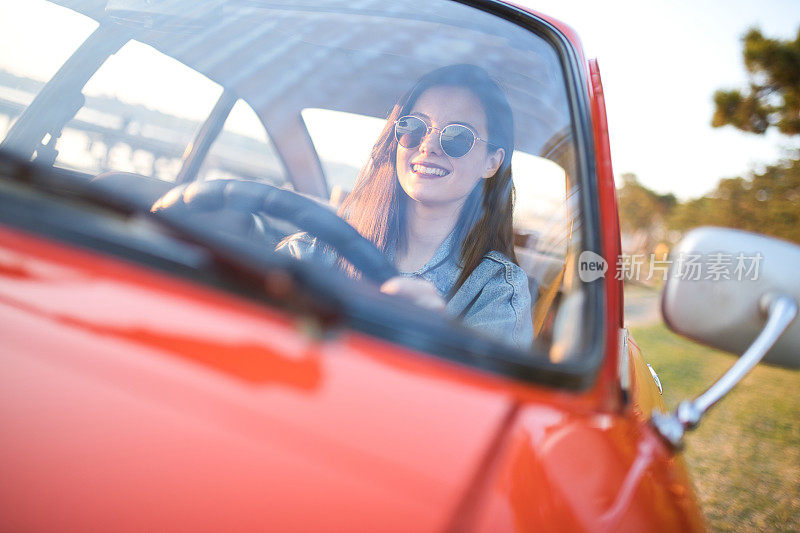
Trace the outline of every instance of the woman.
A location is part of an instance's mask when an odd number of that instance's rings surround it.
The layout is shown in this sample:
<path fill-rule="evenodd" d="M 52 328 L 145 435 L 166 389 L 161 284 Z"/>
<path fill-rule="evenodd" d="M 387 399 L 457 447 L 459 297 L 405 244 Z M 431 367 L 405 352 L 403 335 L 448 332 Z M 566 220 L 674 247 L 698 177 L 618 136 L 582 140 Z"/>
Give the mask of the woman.
<path fill-rule="evenodd" d="M 339 214 L 390 258 L 402 275 L 386 282 L 380 290 L 408 298 L 427 307 L 444 308 L 449 315 L 458 317 L 467 325 L 525 349 L 532 343 L 531 300 L 526 274 L 516 263 L 513 245 L 512 218 L 514 193 L 511 170 L 513 147 L 513 115 L 504 93 L 483 69 L 472 65 L 454 65 L 435 70 L 422 77 L 395 105 L 373 150 L 369 162 L 361 172 L 354 189 L 341 206 Z M 326 252 L 315 247 L 313 239 L 306 236 L 289 240 L 288 246 L 295 256 Z"/>

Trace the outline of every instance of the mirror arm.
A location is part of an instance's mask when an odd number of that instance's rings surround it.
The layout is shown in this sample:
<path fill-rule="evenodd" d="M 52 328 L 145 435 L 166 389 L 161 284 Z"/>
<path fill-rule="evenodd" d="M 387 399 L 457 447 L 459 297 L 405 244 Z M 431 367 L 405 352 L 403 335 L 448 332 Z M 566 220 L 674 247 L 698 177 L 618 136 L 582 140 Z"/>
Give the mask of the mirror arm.
<path fill-rule="evenodd" d="M 673 414 L 653 413 L 652 422 L 659 434 L 674 448 L 681 448 L 683 436 L 686 430 L 694 429 L 704 414 L 733 388 L 765 355 L 789 326 L 798 314 L 798 303 L 790 296 L 783 294 L 768 294 L 761 299 L 760 308 L 767 316 L 767 321 L 762 331 L 736 363 L 713 385 L 705 392 L 693 401 L 683 400 Z"/>

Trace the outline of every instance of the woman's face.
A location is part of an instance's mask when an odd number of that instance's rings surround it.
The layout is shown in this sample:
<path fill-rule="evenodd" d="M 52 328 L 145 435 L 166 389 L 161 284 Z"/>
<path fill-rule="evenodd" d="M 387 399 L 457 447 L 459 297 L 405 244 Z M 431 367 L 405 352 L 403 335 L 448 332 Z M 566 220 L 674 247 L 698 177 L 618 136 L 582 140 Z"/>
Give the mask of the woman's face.
<path fill-rule="evenodd" d="M 451 86 L 435 86 L 422 93 L 408 114 L 421 118 L 429 127 L 433 127 L 416 148 L 408 148 L 398 145 L 396 162 L 398 179 L 403 189 L 410 198 L 426 206 L 459 208 L 479 181 L 493 176 L 503 161 L 504 153 L 502 149 L 495 150 L 479 140 L 465 156 L 453 159 L 443 152 L 439 142 L 440 130 L 450 124 L 456 123 L 470 126 L 481 139 L 488 139 L 488 127 L 486 115 L 479 99 L 467 88 Z"/>

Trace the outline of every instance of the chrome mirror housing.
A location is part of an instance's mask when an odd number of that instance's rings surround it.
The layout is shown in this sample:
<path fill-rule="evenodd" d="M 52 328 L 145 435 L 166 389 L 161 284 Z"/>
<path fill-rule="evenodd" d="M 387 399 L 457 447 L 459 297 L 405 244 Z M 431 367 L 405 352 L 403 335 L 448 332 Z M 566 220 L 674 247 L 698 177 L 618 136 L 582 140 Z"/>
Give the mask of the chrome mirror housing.
<path fill-rule="evenodd" d="M 764 299 L 785 295 L 800 303 L 800 246 L 784 241 L 744 231 L 721 228 L 704 227 L 689 232 L 672 252 L 672 268 L 662 294 L 662 314 L 668 327 L 679 334 L 706 345 L 740 355 L 747 349 L 764 328 L 768 306 Z M 791 368 L 800 368 L 800 320 L 795 320 L 763 358 L 766 363 Z"/>
<path fill-rule="evenodd" d="M 663 438 L 674 447 L 680 447 L 685 430 L 696 427 L 704 413 L 723 397 L 762 359 L 769 363 L 790 368 L 800 368 L 800 320 L 796 320 L 800 298 L 800 278 L 796 272 L 800 264 L 800 247 L 790 243 L 752 233 L 722 228 L 699 228 L 689 233 L 674 250 L 670 275 L 662 295 L 662 312 L 666 323 L 675 332 L 710 346 L 740 354 L 740 358 L 724 376 L 695 400 L 681 402 L 674 414 L 653 413 L 652 422 Z"/>

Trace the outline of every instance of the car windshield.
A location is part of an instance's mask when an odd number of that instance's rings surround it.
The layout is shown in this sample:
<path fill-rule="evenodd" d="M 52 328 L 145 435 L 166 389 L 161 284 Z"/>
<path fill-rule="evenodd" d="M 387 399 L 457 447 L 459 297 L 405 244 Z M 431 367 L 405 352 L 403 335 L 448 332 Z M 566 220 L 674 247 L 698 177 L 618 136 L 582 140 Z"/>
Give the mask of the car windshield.
<path fill-rule="evenodd" d="M 32 0 L 0 8 L 0 139 L 2 152 L 84 182 L 128 201 L 143 213 L 163 214 L 237 243 L 291 270 L 295 264 L 305 272 L 305 299 L 315 298 L 314 276 L 334 282 L 343 323 L 389 340 L 443 354 L 468 354 L 468 363 L 494 357 L 539 369 L 582 368 L 597 344 L 599 288 L 578 275 L 578 254 L 596 245 L 588 215 L 589 152 L 579 79 L 571 52 L 551 25 L 534 18 L 514 24 L 495 13 L 448 1 L 412 0 L 401 2 L 298 1 L 291 4 L 255 1 Z"/>

